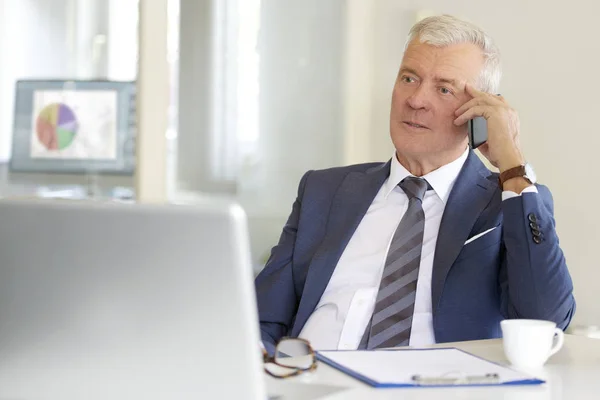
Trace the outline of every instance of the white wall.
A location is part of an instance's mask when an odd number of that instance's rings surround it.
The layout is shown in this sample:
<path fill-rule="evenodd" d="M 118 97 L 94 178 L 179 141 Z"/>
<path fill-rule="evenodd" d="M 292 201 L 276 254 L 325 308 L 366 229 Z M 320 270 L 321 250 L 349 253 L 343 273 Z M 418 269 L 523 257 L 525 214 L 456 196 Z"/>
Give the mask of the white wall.
<path fill-rule="evenodd" d="M 6 133 L 10 126 L 8 118 L 10 114 L 9 109 L 12 109 L 12 104 L 7 87 L 7 83 L 8 79 L 7 74 L 7 70 L 4 66 L 8 65 L 6 49 L 6 37 L 5 33 L 6 19 L 6 0 L 0 0 L 0 65 L 4 67 L 0 69 L 0 163 L 8 159 L 10 142 L 6 138 Z"/>
<path fill-rule="evenodd" d="M 257 263 L 264 258 L 272 246 L 276 244 L 297 192 L 298 182 L 306 170 L 340 165 L 343 161 L 343 80 L 340 72 L 343 61 L 344 0 L 312 0 L 296 1 L 262 0 L 260 10 L 260 28 L 257 39 L 257 51 L 259 55 L 258 82 L 259 87 L 258 104 L 259 134 L 255 144 L 257 150 L 251 162 L 243 166 L 230 186 L 210 176 L 210 162 L 214 136 L 214 107 L 219 105 L 210 87 L 215 81 L 215 61 L 214 24 L 223 22 L 214 20 L 216 0 L 209 1 L 181 0 L 181 30 L 178 157 L 178 187 L 206 194 L 231 191 L 249 215 L 252 251 Z"/>
<path fill-rule="evenodd" d="M 136 56 L 138 52 L 138 0 L 101 0 L 105 2 L 108 1 L 108 22 L 107 60 L 107 69 L 109 79 L 116 80 L 135 80 L 137 73 L 137 64 Z"/>
<path fill-rule="evenodd" d="M 575 324 L 600 324 L 600 260 L 594 250 L 600 242 L 600 214 L 597 210 L 600 194 L 596 180 L 596 164 L 600 142 L 598 118 L 600 107 L 600 25 L 597 20 L 600 15 L 600 2 L 593 0 L 573 0 L 566 2 L 552 2 L 544 0 L 453 0 L 416 0 L 410 1 L 379 0 L 370 2 L 372 18 L 361 22 L 372 27 L 368 44 L 372 47 L 363 49 L 365 54 L 371 54 L 371 65 L 366 68 L 372 78 L 369 96 L 371 109 L 361 118 L 370 122 L 370 129 L 365 133 L 371 142 L 362 154 L 355 153 L 350 162 L 388 159 L 393 151 L 388 134 L 388 126 L 390 94 L 401 58 L 405 37 L 419 10 L 430 10 L 436 13 L 448 13 L 471 20 L 486 29 L 495 39 L 503 55 L 504 74 L 500 92 L 520 112 L 522 143 L 526 157 L 536 167 L 541 183 L 548 185 L 554 194 L 557 228 L 575 284 L 575 293 L 578 303 Z"/>
<path fill-rule="evenodd" d="M 299 2 L 285 2 L 269 0 L 262 3 L 260 35 L 258 41 L 260 60 L 260 93 L 259 104 L 260 136 L 258 142 L 261 160 L 257 168 L 257 177 L 263 181 L 254 187 L 248 186 L 244 188 L 247 201 L 260 213 L 269 213 L 275 210 L 287 216 L 296 193 L 300 177 L 309 169 L 323 168 L 339 165 L 343 159 L 343 100 L 342 96 L 343 82 L 340 73 L 342 66 L 343 48 L 344 0 L 306 0 Z M 270 189 L 266 198 L 264 192 L 256 191 L 263 186 Z"/>

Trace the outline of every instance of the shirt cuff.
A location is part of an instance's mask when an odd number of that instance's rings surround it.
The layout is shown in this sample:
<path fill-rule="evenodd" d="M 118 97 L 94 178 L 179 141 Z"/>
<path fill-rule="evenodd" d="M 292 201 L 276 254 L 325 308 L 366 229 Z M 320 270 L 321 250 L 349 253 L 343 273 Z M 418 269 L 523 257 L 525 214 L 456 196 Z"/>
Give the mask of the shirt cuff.
<path fill-rule="evenodd" d="M 531 185 L 524 189 L 521 193 L 521 194 L 517 194 L 516 192 L 510 191 L 503 191 L 502 194 L 502 201 L 507 200 L 511 198 L 520 196 L 522 193 L 538 193 L 538 191 L 535 185 Z"/>

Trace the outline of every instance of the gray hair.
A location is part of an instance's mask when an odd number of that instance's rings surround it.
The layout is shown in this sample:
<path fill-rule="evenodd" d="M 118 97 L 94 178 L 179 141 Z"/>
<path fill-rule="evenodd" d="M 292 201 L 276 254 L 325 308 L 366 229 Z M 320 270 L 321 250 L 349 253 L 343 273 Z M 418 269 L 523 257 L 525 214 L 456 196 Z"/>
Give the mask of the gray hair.
<path fill-rule="evenodd" d="M 418 39 L 421 43 L 425 43 L 439 47 L 443 47 L 455 44 L 468 43 L 474 44 L 482 50 L 484 57 L 484 66 L 477 84 L 480 90 L 490 93 L 498 93 L 501 77 L 500 52 L 489 35 L 479 27 L 471 23 L 449 15 L 441 15 L 428 17 L 415 24 L 411 29 L 405 46 L 405 50 L 413 40 Z"/>

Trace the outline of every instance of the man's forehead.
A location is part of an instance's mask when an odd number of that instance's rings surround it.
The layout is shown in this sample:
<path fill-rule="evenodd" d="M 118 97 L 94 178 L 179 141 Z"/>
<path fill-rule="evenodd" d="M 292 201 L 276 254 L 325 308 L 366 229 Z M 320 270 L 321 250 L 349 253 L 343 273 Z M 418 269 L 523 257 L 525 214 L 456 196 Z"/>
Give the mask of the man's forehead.
<path fill-rule="evenodd" d="M 402 62 L 401 69 L 407 70 L 418 75 L 426 75 L 430 78 L 442 81 L 462 81 L 475 79 L 479 74 L 483 66 L 483 53 L 477 46 L 470 44 L 460 44 L 442 47 L 435 46 L 424 43 L 411 43 L 406 50 Z"/>

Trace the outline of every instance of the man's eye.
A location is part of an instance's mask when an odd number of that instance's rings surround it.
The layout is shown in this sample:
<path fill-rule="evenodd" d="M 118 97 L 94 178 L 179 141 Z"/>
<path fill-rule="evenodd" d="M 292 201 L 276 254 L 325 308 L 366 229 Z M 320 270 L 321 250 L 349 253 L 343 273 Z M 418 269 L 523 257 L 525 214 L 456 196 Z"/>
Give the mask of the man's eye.
<path fill-rule="evenodd" d="M 445 87 L 441 87 L 440 90 L 441 93 L 444 94 L 452 94 L 452 91 Z"/>
<path fill-rule="evenodd" d="M 414 79 L 412 77 L 408 76 L 403 76 L 402 79 L 403 82 L 406 83 L 410 83 L 414 82 Z"/>

